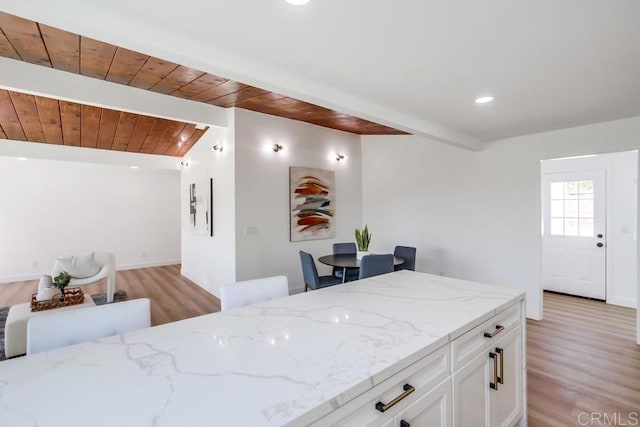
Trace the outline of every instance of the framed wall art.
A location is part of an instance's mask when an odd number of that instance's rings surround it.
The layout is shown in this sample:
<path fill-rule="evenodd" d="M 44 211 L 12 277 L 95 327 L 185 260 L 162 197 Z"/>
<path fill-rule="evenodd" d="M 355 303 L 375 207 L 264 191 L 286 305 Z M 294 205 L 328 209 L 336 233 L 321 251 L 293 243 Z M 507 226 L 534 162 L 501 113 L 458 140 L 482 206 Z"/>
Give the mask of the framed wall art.
<path fill-rule="evenodd" d="M 189 223 L 193 234 L 200 235 L 213 236 L 213 179 L 207 178 L 190 184 L 189 187 Z"/>
<path fill-rule="evenodd" d="M 335 226 L 335 175 L 333 171 L 302 167 L 290 167 L 290 242 L 335 238 L 336 233 Z"/>

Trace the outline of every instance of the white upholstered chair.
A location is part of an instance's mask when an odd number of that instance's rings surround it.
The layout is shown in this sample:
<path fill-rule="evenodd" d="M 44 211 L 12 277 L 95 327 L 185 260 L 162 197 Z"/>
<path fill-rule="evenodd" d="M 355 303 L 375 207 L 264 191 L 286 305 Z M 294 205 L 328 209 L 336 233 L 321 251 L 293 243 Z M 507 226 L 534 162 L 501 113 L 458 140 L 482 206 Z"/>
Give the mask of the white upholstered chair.
<path fill-rule="evenodd" d="M 221 287 L 221 308 L 223 311 L 274 299 L 289 296 L 288 281 L 286 276 L 274 276 L 271 277 L 233 283 Z"/>
<path fill-rule="evenodd" d="M 84 308 L 75 310 L 48 313 L 29 319 L 27 326 L 27 355 L 84 342 L 115 335 L 119 335 L 131 331 L 150 327 L 150 299 L 142 298 L 127 301 Z"/>
<path fill-rule="evenodd" d="M 96 252 L 94 257 L 95 263 L 99 265 L 100 269 L 96 274 L 85 278 L 73 278 L 73 274 L 71 274 L 72 278 L 69 284 L 69 287 L 74 287 L 86 285 L 97 282 L 103 279 L 107 278 L 107 302 L 109 303 L 113 302 L 116 283 L 116 271 L 115 258 L 112 253 L 102 252 Z M 55 277 L 61 272 L 65 270 L 60 260 L 56 260 L 51 273 L 51 277 Z"/>

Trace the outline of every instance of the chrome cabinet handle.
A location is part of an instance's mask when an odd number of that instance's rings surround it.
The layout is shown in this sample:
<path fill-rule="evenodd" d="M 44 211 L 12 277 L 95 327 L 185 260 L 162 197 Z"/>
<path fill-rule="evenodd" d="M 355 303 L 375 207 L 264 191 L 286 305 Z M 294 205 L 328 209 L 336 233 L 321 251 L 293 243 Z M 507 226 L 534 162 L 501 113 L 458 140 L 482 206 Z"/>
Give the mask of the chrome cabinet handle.
<path fill-rule="evenodd" d="M 404 392 L 386 404 L 380 401 L 376 403 L 375 407 L 379 412 L 384 412 L 388 410 L 415 391 L 414 387 L 406 383 L 403 387 Z"/>
<path fill-rule="evenodd" d="M 504 326 L 498 325 L 496 325 L 495 330 L 492 332 L 486 332 L 484 333 L 484 337 L 488 338 L 492 338 L 504 330 Z"/>
<path fill-rule="evenodd" d="M 495 352 L 500 356 L 499 373 L 497 379 L 498 383 L 503 384 L 504 384 L 504 349 L 496 347 Z"/>
<path fill-rule="evenodd" d="M 498 358 L 497 360 L 498 355 L 494 352 L 490 352 L 489 357 L 493 359 L 493 380 L 494 381 L 489 384 L 491 389 L 498 390 Z"/>

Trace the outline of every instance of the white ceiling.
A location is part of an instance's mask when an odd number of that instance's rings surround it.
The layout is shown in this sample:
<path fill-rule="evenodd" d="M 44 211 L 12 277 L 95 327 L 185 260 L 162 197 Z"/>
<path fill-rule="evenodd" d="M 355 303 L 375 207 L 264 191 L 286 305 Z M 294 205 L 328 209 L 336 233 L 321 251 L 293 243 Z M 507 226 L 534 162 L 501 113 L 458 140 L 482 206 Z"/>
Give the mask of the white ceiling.
<path fill-rule="evenodd" d="M 183 0 L 167 3 L 156 0 L 58 0 L 0 0 L 2 10 L 252 84 L 419 134 L 474 149 L 484 142 L 508 137 L 640 115 L 640 0 L 315 0 L 307 6 L 291 6 L 283 0 Z M 495 96 L 495 102 L 478 106 L 473 99 L 488 94 Z"/>

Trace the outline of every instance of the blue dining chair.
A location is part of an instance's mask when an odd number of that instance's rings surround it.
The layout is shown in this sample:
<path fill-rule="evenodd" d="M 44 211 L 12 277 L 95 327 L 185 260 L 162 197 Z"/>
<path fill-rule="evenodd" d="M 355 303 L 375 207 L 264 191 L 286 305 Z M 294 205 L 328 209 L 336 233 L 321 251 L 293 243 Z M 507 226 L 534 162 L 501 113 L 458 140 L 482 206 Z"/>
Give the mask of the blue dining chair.
<path fill-rule="evenodd" d="M 333 254 L 336 255 L 346 254 L 355 256 L 357 251 L 356 244 L 352 242 L 347 243 L 333 243 Z M 357 268 L 347 268 L 347 276 L 345 282 L 354 280 L 358 280 L 359 273 Z M 333 267 L 333 275 L 338 278 L 342 279 L 343 273 L 343 269 L 338 267 Z"/>
<path fill-rule="evenodd" d="M 387 273 L 394 272 L 394 255 L 390 254 L 382 254 L 380 255 L 366 255 L 361 260 L 359 275 L 359 279 L 362 279 Z"/>
<path fill-rule="evenodd" d="M 394 252 L 395 257 L 403 259 L 404 263 L 401 264 L 394 267 L 395 271 L 402 270 L 410 270 L 415 271 L 416 247 L 396 246 Z"/>
<path fill-rule="evenodd" d="M 312 255 L 304 251 L 299 251 L 303 273 L 303 276 L 305 284 L 305 293 L 309 287 L 312 290 L 331 286 L 341 284 L 342 280 L 332 275 L 322 276 L 318 275 L 317 269 Z"/>

